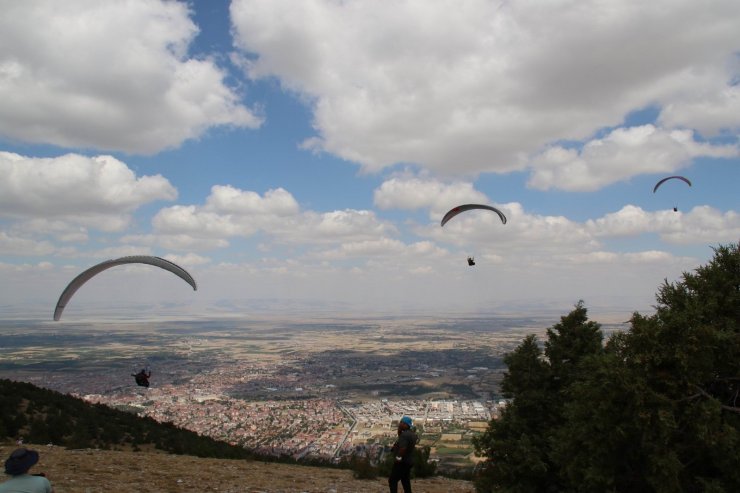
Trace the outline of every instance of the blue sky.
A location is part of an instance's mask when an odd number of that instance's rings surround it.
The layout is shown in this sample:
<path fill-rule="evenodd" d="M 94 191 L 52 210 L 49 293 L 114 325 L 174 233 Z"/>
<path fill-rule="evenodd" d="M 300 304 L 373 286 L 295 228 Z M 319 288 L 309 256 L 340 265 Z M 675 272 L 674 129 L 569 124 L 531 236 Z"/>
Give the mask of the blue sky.
<path fill-rule="evenodd" d="M 76 294 L 64 317 L 84 317 L 86 310 L 113 304 L 151 315 L 169 305 L 194 315 L 228 311 L 245 314 L 258 305 L 279 314 L 291 310 L 351 314 L 474 314 L 568 309 L 581 298 L 596 312 L 617 313 L 649 309 L 659 284 L 708 261 L 712 247 L 740 239 L 740 147 L 740 3 L 731 0 L 702 5 L 687 1 L 623 2 L 370 1 L 288 0 L 69 2 L 0 0 L 0 133 L 0 305 L 21 316 L 46 317 L 64 286 L 80 271 L 103 260 L 134 254 L 160 255 L 181 264 L 199 281 L 195 294 L 173 276 L 149 267 L 112 268 Z M 496 206 L 509 217 L 505 226 L 491 213 L 469 212 L 441 228 L 438 221 L 449 208 L 462 203 L 484 203 Z M 669 175 L 686 175 L 694 186 L 674 180 L 652 193 L 655 182 Z M 476 256 L 477 266 L 467 267 L 466 256 Z"/>

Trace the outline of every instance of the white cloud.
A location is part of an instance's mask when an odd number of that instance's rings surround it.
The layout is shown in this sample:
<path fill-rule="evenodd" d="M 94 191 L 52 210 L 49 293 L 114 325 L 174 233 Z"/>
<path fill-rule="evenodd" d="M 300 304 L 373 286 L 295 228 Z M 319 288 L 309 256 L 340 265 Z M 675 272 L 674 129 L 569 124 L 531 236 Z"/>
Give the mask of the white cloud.
<path fill-rule="evenodd" d="M 693 128 L 706 136 L 713 136 L 725 132 L 737 134 L 740 129 L 740 87 L 735 79 L 735 85 L 727 85 L 722 78 L 723 74 L 711 70 L 686 72 L 685 77 L 692 80 L 692 84 L 687 84 L 680 93 L 670 99 L 661 110 L 658 121 L 663 125 L 670 127 L 678 127 Z M 738 77 L 738 60 L 734 59 L 734 74 Z"/>
<path fill-rule="evenodd" d="M 54 245 L 46 241 L 38 241 L 26 238 L 10 235 L 0 230 L 0 255 L 27 256 L 34 256 L 49 255 L 55 251 Z"/>
<path fill-rule="evenodd" d="M 417 163 L 440 174 L 466 174 L 520 170 L 529 167 L 528 158 L 560 140 L 580 141 L 592 137 L 598 130 L 619 125 L 628 113 L 653 105 L 663 108 L 662 123 L 712 131 L 737 128 L 740 117 L 733 80 L 738 74 L 733 61 L 740 41 L 740 2 L 723 0 L 706 5 L 687 0 L 661 0 L 649 3 L 617 0 L 602 2 L 524 2 L 389 0 L 342 2 L 318 0 L 312 2 L 236 0 L 230 5 L 238 47 L 249 57 L 244 64 L 252 78 L 274 77 L 312 103 L 318 135 L 304 144 L 361 164 L 365 170 L 376 171 L 396 163 Z M 604 170 L 588 186 L 600 186 L 610 175 Z M 632 173 L 656 164 L 642 161 L 629 167 Z M 695 128 L 689 114 L 701 108 Z"/>
<path fill-rule="evenodd" d="M 382 209 L 412 209 L 429 208 L 437 214 L 443 214 L 453 206 L 463 203 L 478 203 L 487 201 L 486 195 L 474 189 L 473 183 L 459 182 L 447 184 L 429 178 L 409 177 L 394 177 L 385 181 L 379 188 L 374 191 L 374 204 Z"/>
<path fill-rule="evenodd" d="M 34 237 L 43 236 L 52 236 L 58 240 L 67 243 L 75 243 L 79 244 L 86 243 L 89 238 L 88 229 L 83 226 L 72 224 L 66 221 L 57 219 L 33 218 L 32 219 L 15 222 L 11 229 L 21 235 Z"/>
<path fill-rule="evenodd" d="M 675 261 L 677 258 L 669 252 L 652 250 L 651 251 L 647 251 L 621 254 L 629 262 L 640 264 L 640 263 L 657 264 Z M 687 259 L 679 259 L 684 261 Z"/>
<path fill-rule="evenodd" d="M 661 232 L 661 237 L 667 242 L 679 244 L 718 243 L 738 242 L 740 238 L 740 214 L 733 211 L 722 212 L 708 206 L 697 206 L 683 216 L 678 227 L 665 227 Z"/>
<path fill-rule="evenodd" d="M 162 257 L 170 261 L 182 266 L 189 266 L 204 265 L 210 263 L 211 261 L 209 258 L 199 255 L 193 253 L 189 253 L 184 255 L 170 254 L 162 255 Z"/>
<path fill-rule="evenodd" d="M 299 205 L 290 193 L 281 188 L 268 190 L 263 197 L 253 191 L 245 191 L 229 186 L 221 186 L 217 185 L 212 187 L 210 195 L 207 199 L 204 209 L 220 213 L 259 214 L 281 216 L 295 215 L 299 209 Z"/>
<path fill-rule="evenodd" d="M 677 257 L 670 253 L 665 251 L 651 250 L 637 252 L 621 253 L 602 251 L 596 251 L 580 254 L 570 254 L 562 255 L 557 258 L 558 262 L 564 262 L 570 265 L 593 264 L 622 264 L 626 263 L 633 264 L 649 264 L 653 266 L 664 264 L 676 264 L 683 265 L 694 260 L 686 257 Z"/>
<path fill-rule="evenodd" d="M 138 244 L 150 246 L 158 246 L 169 250 L 182 251 L 199 250 L 197 251 L 225 248 L 229 246 L 229 241 L 219 238 L 199 238 L 191 236 L 187 234 L 163 234 L 159 235 L 155 234 L 139 235 L 127 235 L 120 238 L 120 241 L 125 244 Z"/>
<path fill-rule="evenodd" d="M 203 206 L 193 205 L 177 205 L 160 210 L 154 217 L 152 223 L 160 242 L 169 235 L 214 241 L 237 237 L 248 237 L 261 232 L 280 243 L 296 243 L 314 244 L 375 239 L 396 231 L 390 223 L 380 222 L 373 212 L 364 210 L 339 210 L 326 212 L 302 211 L 292 195 L 284 189 L 269 190 L 262 196 L 255 192 L 242 190 L 229 186 L 213 186 Z"/>
<path fill-rule="evenodd" d="M 372 211 L 347 209 L 321 213 L 307 212 L 304 217 L 305 221 L 302 221 L 305 226 L 302 230 L 306 237 L 312 237 L 316 240 L 323 238 L 331 240 L 342 238 L 376 238 L 394 230 L 389 224 L 380 222 Z"/>
<path fill-rule="evenodd" d="M 534 170 L 527 185 L 539 189 L 556 188 L 571 191 L 592 191 L 612 183 L 630 178 L 641 173 L 673 172 L 690 164 L 692 159 L 699 156 L 722 157 L 734 157 L 740 155 L 739 147 L 730 145 L 720 146 L 697 142 L 691 130 L 677 130 L 667 131 L 650 125 L 636 127 L 615 129 L 605 137 L 587 142 L 580 151 L 556 146 L 550 148 L 532 159 Z"/>
<path fill-rule="evenodd" d="M 598 240 L 579 223 L 560 216 L 547 216 L 527 213 L 521 204 L 514 202 L 494 205 L 509 218 L 505 225 L 494 212 L 473 210 L 457 216 L 443 227 L 435 224 L 417 229 L 418 234 L 430 236 L 443 243 L 469 247 L 481 252 L 490 250 L 490 254 L 520 255 L 523 251 L 536 252 L 556 252 L 564 248 L 590 249 L 598 246 Z"/>
<path fill-rule="evenodd" d="M 19 2 L 3 0 L 0 7 L 3 13 L 0 17 L 0 136 L 27 142 L 141 153 L 151 153 L 180 145 L 183 141 L 200 136 L 210 127 L 220 125 L 255 128 L 260 125 L 260 118 L 240 103 L 240 95 L 224 84 L 225 72 L 209 58 L 188 58 L 188 47 L 198 33 L 185 3 L 156 0 L 131 0 L 124 2 L 103 2 L 84 0 Z"/>
<path fill-rule="evenodd" d="M 631 205 L 626 205 L 620 210 L 613 213 L 609 213 L 602 217 L 595 220 L 588 220 L 585 226 L 598 236 L 625 236 L 641 234 L 650 231 L 653 220 L 650 213 L 645 211 L 639 207 Z M 674 215 L 670 215 L 669 218 L 678 221 L 678 216 Z"/>
<path fill-rule="evenodd" d="M 657 233 L 666 242 L 677 244 L 693 244 L 731 242 L 737 241 L 740 236 L 740 214 L 733 211 L 722 212 L 708 206 L 697 206 L 687 213 L 664 210 L 653 212 L 646 211 L 637 206 L 627 205 L 617 212 L 608 214 L 595 220 L 588 220 L 585 224 L 586 229 L 597 237 L 632 236 L 647 233 Z"/>
<path fill-rule="evenodd" d="M 339 249 L 324 253 L 322 256 L 326 258 L 331 258 L 358 257 L 363 258 L 379 256 L 397 255 L 404 251 L 406 247 L 404 243 L 398 240 L 386 238 L 382 238 L 377 240 L 368 240 L 356 242 L 345 243 L 341 245 Z"/>
<path fill-rule="evenodd" d="M 92 261 L 96 263 L 103 260 L 119 258 L 120 257 L 138 255 L 153 255 L 151 249 L 135 245 L 117 245 L 86 252 L 78 252 L 73 256 L 80 258 L 84 258 L 99 259 Z"/>
<path fill-rule="evenodd" d="M 374 212 L 366 210 L 345 209 L 326 212 L 304 211 L 288 218 L 282 218 L 263 222 L 261 230 L 276 242 L 284 244 L 298 244 L 313 245 L 374 240 L 397 233 L 396 228 L 391 223 L 379 220 Z"/>
<path fill-rule="evenodd" d="M 420 258 L 422 262 L 445 255 L 447 251 L 428 241 L 423 241 L 407 244 L 399 240 L 388 238 L 381 238 L 373 240 L 367 240 L 344 243 L 337 248 L 323 251 L 313 256 L 326 259 L 355 258 L 367 260 L 371 258 L 375 261 L 383 258 L 396 260 L 401 259 L 405 262 L 415 261 L 417 264 Z"/>
<path fill-rule="evenodd" d="M 246 221 L 239 221 L 231 215 L 220 215 L 214 212 L 205 211 L 193 205 L 186 206 L 178 205 L 160 210 L 152 220 L 155 231 L 160 234 L 185 234 L 201 238 L 221 238 L 235 236 L 248 236 L 256 231 L 255 226 L 250 224 Z"/>
<path fill-rule="evenodd" d="M 106 231 L 119 231 L 127 225 L 134 210 L 147 203 L 159 200 L 174 200 L 178 193 L 165 178 L 159 175 L 138 177 L 122 162 L 110 156 L 88 157 L 76 154 L 69 154 L 54 158 L 33 158 L 0 151 L 0 175 L 4 177 L 0 182 L 0 216 L 40 220 L 58 230 L 65 229 L 59 221 L 69 224 L 72 231 L 82 225 Z"/>

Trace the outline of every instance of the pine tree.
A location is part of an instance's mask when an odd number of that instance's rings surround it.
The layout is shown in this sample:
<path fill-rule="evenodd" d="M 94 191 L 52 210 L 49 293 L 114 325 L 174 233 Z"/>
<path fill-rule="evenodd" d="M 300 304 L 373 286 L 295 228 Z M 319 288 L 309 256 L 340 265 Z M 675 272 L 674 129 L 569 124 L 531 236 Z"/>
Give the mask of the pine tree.
<path fill-rule="evenodd" d="M 499 420 L 490 422 L 487 432 L 474 441 L 478 454 L 488 458 L 476 482 L 479 491 L 532 492 L 560 491 L 561 482 L 558 466 L 553 462 L 551 436 L 562 422 L 565 390 L 579 374 L 581 364 L 587 357 L 602 354 L 602 337 L 599 325 L 588 320 L 587 311 L 583 302 L 579 302 L 571 313 L 561 318 L 560 322 L 547 330 L 547 339 L 543 353 L 534 335 L 527 336 L 514 352 L 505 356 L 504 361 L 508 368 L 501 385 L 503 396 L 514 399 L 503 412 Z"/>
<path fill-rule="evenodd" d="M 713 260 L 693 273 L 685 273 L 680 281 L 673 284 L 666 282 L 659 289 L 655 314 L 647 317 L 634 313 L 630 330 L 611 339 L 604 357 L 590 362 L 590 367 L 569 390 L 564 423 L 557 431 L 555 459 L 572 491 L 664 492 L 687 491 L 740 492 L 740 412 L 738 396 L 740 377 L 740 260 L 737 245 L 716 248 Z"/>
<path fill-rule="evenodd" d="M 717 247 L 712 260 L 692 273 L 685 273 L 677 283 L 664 282 L 658 289 L 656 312 L 649 316 L 633 313 L 629 330 L 612 336 L 602 349 L 600 326 L 588 320 L 582 303 L 547 332 L 544 355 L 532 335 L 504 360 L 509 368 L 501 385 L 505 395 L 514 399 L 498 420 L 491 422 L 487 431 L 476 442 L 476 450 L 488 458 L 476 484 L 480 491 L 523 492 L 569 491 L 576 492 L 706 492 L 719 493 L 740 491 L 740 252 L 737 244 Z"/>

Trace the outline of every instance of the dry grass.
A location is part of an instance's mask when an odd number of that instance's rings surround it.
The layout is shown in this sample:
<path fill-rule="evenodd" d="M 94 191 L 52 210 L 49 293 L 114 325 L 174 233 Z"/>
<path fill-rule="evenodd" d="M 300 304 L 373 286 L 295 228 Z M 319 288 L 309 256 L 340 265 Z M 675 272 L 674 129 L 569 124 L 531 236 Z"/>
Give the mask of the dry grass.
<path fill-rule="evenodd" d="M 44 472 L 58 493 L 153 493 L 186 492 L 254 493 L 259 492 L 331 492 L 335 493 L 356 492 L 361 493 L 388 492 L 388 486 L 384 477 L 373 480 L 354 480 L 351 471 L 250 461 L 210 459 L 173 455 L 157 452 L 129 452 L 94 450 L 69 450 L 59 447 L 28 445 L 40 453 L 40 462 L 31 469 L 32 473 Z M 414 493 L 474 493 L 471 482 L 451 480 L 444 478 L 412 480 Z M 10 443 L 0 444 L 0 456 L 4 460 L 17 445 Z"/>

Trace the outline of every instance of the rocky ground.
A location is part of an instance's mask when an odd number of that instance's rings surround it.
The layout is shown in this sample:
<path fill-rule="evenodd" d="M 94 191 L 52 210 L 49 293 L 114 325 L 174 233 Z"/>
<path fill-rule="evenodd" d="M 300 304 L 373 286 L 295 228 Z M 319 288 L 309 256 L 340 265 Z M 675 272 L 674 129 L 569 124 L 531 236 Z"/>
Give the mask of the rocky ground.
<path fill-rule="evenodd" d="M 267 492 L 323 492 L 342 493 L 346 492 L 371 493 L 388 491 L 386 479 L 354 480 L 351 471 L 249 461 L 210 459 L 166 454 L 154 451 L 130 452 L 95 450 L 68 450 L 61 447 L 31 444 L 26 446 L 40 452 L 40 462 L 31 469 L 31 473 L 43 472 L 52 483 L 56 493 L 133 493 L 192 492 L 248 493 Z M 414 493 L 474 493 L 473 483 L 437 477 L 411 481 Z M 0 447 L 0 456 L 4 460 L 17 446 L 13 443 L 2 443 Z"/>

